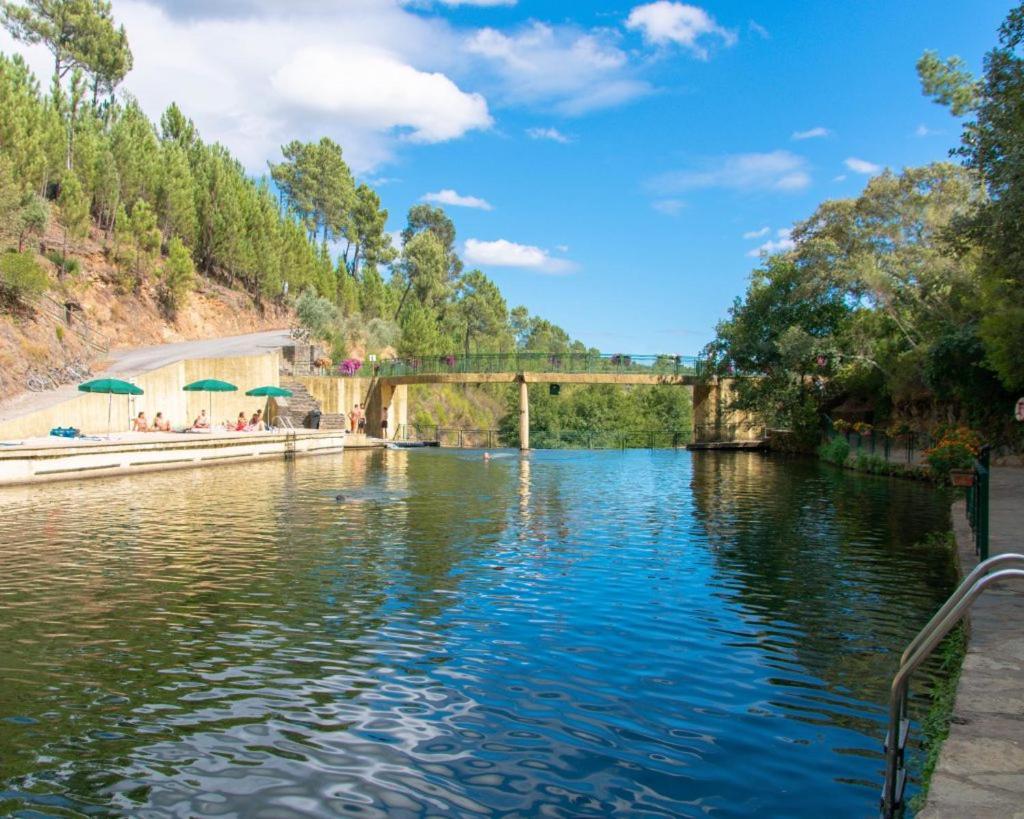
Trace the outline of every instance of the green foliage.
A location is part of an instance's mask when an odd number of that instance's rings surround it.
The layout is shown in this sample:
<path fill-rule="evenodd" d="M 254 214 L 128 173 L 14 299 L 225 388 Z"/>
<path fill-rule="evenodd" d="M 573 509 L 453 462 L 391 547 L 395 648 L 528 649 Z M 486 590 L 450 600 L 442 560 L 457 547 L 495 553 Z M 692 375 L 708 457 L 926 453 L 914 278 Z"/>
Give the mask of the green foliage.
<path fill-rule="evenodd" d="M 148 270 L 154 256 L 159 249 L 161 236 L 156 223 L 156 216 L 149 204 L 143 199 L 138 199 L 132 207 L 130 219 L 130 229 L 135 248 L 134 270 L 136 278 L 136 288 L 140 285 L 143 277 Z"/>
<path fill-rule="evenodd" d="M 923 808 L 927 797 L 932 776 L 938 761 L 942 745 L 948 736 L 954 710 L 957 690 L 967 649 L 967 628 L 960 622 L 944 639 L 937 651 L 939 663 L 936 675 L 932 680 L 930 692 L 931 706 L 921 722 L 925 758 L 922 768 L 920 789 L 910 803 L 910 807 L 915 813 Z M 955 555 L 955 541 L 951 533 L 944 536 L 944 547 Z"/>
<path fill-rule="evenodd" d="M 808 449 L 815 447 L 821 413 L 848 400 L 873 407 L 880 417 L 927 399 L 961 419 L 991 417 L 991 409 L 1008 398 L 989 368 L 983 346 L 982 278 L 978 254 L 971 246 L 951 242 L 958 225 L 986 204 L 985 194 L 972 172 L 943 162 L 874 177 L 856 199 L 825 202 L 793 231 L 794 250 L 768 258 L 754 273 L 745 298 L 736 302 L 708 350 L 724 376 L 735 370 L 761 376 L 737 381 L 735 408 L 755 413 L 767 426 L 791 430 Z"/>
<path fill-rule="evenodd" d="M 943 63 L 935 54 L 926 53 L 918 65 L 924 91 L 949 108 L 954 115 L 972 114 L 974 119 L 964 124 L 959 153 L 967 166 L 984 180 L 990 198 L 960 225 L 960 233 L 981 248 L 984 285 L 982 292 L 983 315 L 979 331 L 986 350 L 988 364 L 996 370 L 1007 390 L 1024 389 L 1024 366 L 1019 351 L 1024 332 L 1024 313 L 1019 306 L 1024 302 L 1024 233 L 1019 229 L 1024 219 L 1024 180 L 1019 173 L 1024 157 L 1024 2 L 1011 9 L 999 30 L 998 45 L 985 56 L 983 77 L 974 80 L 963 68 L 963 63 L 956 56 Z"/>
<path fill-rule="evenodd" d="M 980 450 L 980 437 L 968 428 L 955 426 L 945 429 L 937 443 L 925 453 L 932 475 L 938 480 L 947 480 L 952 469 L 970 469 Z"/>
<path fill-rule="evenodd" d="M 0 255 L 0 290 L 6 303 L 11 305 L 35 298 L 45 292 L 49 286 L 49 279 L 46 273 L 35 260 L 34 255 L 27 253 L 7 252 Z"/>
<path fill-rule="evenodd" d="M 841 436 L 836 436 L 818 446 L 818 455 L 821 459 L 833 464 L 840 466 L 845 465 L 850 453 L 850 446 L 847 440 Z"/>
<path fill-rule="evenodd" d="M 312 289 L 307 289 L 301 293 L 295 303 L 296 316 L 300 326 L 307 330 L 314 339 L 323 340 L 330 338 L 335 328 L 338 315 L 335 305 L 327 299 L 317 295 Z"/>
<path fill-rule="evenodd" d="M 80 264 L 78 259 L 67 257 L 61 252 L 57 250 L 49 250 L 45 253 L 45 257 L 59 269 L 68 275 L 74 276 L 78 274 L 80 270 Z"/>
<path fill-rule="evenodd" d="M 61 191 L 58 203 L 60 208 L 61 218 L 64 227 L 63 256 L 67 255 L 68 242 L 69 238 L 81 238 L 86 235 L 89 225 L 89 201 L 74 171 L 69 171 L 65 176 L 61 185 Z M 66 271 L 63 259 L 59 270 L 62 276 Z"/>
<path fill-rule="evenodd" d="M 194 284 L 194 265 L 187 249 L 179 238 L 173 237 L 169 244 L 168 256 L 162 268 L 159 292 L 161 301 L 170 316 L 175 316 L 185 301 Z"/>

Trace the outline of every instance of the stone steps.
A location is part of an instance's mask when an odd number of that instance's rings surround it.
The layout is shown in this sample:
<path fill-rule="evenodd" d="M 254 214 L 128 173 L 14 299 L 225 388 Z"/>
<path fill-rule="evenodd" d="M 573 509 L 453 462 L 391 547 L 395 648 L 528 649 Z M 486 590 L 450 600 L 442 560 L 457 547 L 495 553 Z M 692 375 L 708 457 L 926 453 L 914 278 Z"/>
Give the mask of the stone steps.
<path fill-rule="evenodd" d="M 316 400 L 300 382 L 285 378 L 281 378 L 281 386 L 293 392 L 291 397 L 287 399 L 288 405 L 287 417 L 295 427 L 307 427 L 309 423 L 309 416 L 311 412 L 320 410 L 320 406 Z"/>

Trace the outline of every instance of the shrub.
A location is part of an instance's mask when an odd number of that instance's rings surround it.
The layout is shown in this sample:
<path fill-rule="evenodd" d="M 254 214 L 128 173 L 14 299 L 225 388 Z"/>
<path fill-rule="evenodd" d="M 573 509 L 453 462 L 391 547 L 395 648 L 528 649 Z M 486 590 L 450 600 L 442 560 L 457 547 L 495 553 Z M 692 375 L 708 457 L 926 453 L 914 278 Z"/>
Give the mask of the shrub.
<path fill-rule="evenodd" d="M 818 454 L 821 459 L 836 465 L 843 465 L 847 460 L 850 450 L 850 445 L 843 437 L 837 436 L 819 446 L 818 450 Z"/>
<path fill-rule="evenodd" d="M 972 467 L 974 459 L 980 451 L 981 441 L 977 433 L 965 427 L 950 427 L 941 431 L 938 442 L 924 453 L 933 475 L 938 479 L 948 479 L 950 471 L 954 469 L 967 469 Z"/>
<path fill-rule="evenodd" d="M 80 269 L 80 264 L 78 260 L 73 258 L 67 257 L 58 250 L 50 250 L 45 253 L 46 258 L 50 261 L 60 270 L 64 271 L 65 274 L 76 275 Z"/>
<path fill-rule="evenodd" d="M 313 338 L 321 340 L 329 338 L 338 320 L 338 313 L 336 307 L 327 299 L 317 295 L 312 289 L 306 289 L 296 300 L 295 309 L 299 325 L 307 330 Z"/>
<path fill-rule="evenodd" d="M 22 302 L 40 295 L 49 288 L 49 277 L 31 254 L 14 252 L 0 254 L 0 289 L 8 302 Z"/>
<path fill-rule="evenodd" d="M 194 285 L 194 266 L 190 255 L 184 244 L 176 237 L 172 237 L 169 246 L 169 255 L 162 268 L 159 289 L 159 297 L 167 313 L 173 318 L 185 302 Z"/>

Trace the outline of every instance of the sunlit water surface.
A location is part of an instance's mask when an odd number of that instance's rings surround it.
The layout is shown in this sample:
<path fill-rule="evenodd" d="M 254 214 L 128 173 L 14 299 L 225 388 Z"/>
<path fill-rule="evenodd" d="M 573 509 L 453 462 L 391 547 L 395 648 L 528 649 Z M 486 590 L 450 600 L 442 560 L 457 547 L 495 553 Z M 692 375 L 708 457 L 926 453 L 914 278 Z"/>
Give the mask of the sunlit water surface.
<path fill-rule="evenodd" d="M 887 682 L 901 648 L 951 588 L 947 558 L 913 544 L 947 523 L 946 497 L 919 484 L 852 475 L 813 463 L 746 454 L 548 452 L 483 461 L 478 452 L 364 453 L 0 491 L 0 813 L 22 815 L 240 816 L 439 815 L 866 817 L 876 814 Z"/>

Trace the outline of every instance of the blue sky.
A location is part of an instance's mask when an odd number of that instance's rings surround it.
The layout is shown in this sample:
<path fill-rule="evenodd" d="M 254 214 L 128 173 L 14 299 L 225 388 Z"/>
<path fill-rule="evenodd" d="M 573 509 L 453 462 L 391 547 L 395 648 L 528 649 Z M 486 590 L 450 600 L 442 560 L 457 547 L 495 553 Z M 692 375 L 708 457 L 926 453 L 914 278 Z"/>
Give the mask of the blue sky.
<path fill-rule="evenodd" d="M 958 122 L 921 95 L 913 65 L 925 48 L 960 55 L 977 71 L 1010 2 L 934 0 L 841 2 L 575 3 L 496 0 L 295 0 L 288 4 L 259 0 L 204 3 L 197 0 L 114 0 L 114 15 L 127 26 L 137 65 L 125 84 L 153 117 L 174 99 L 195 119 L 204 137 L 224 142 L 257 174 L 284 141 L 329 135 L 340 141 L 359 176 L 376 184 L 397 232 L 409 206 L 434 194 L 456 222 L 465 257 L 497 280 L 512 306 L 521 303 L 604 351 L 694 354 L 712 337 L 714 325 L 744 288 L 759 246 L 785 247 L 785 230 L 825 199 L 857 194 L 875 166 L 895 169 L 945 158 L 958 139 Z M 29 60 L 45 76 L 50 60 L 31 48 Z M 0 35 L 0 50 L 26 50 Z"/>

